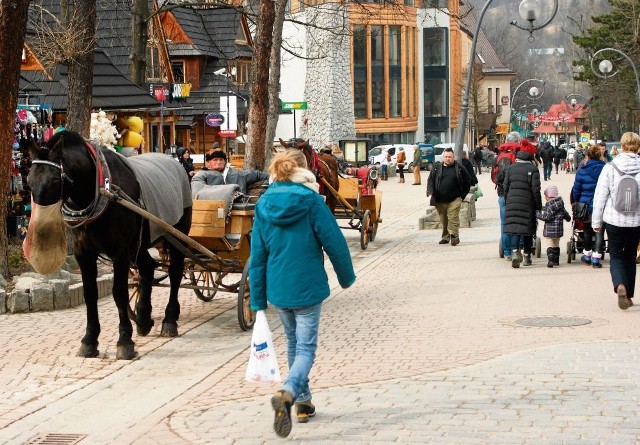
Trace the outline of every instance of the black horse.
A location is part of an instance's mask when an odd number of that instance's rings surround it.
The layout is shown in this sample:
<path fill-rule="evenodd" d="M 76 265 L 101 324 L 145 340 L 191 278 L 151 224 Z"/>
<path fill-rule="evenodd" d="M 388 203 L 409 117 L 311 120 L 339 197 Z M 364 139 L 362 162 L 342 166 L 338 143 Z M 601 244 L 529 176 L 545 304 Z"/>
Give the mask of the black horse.
<path fill-rule="evenodd" d="M 65 131 L 54 136 L 45 147 L 32 146 L 33 163 L 28 178 L 36 217 L 32 219 L 29 230 L 38 232 L 38 206 L 51 206 L 62 201 L 62 212 L 56 212 L 72 229 L 74 241 L 74 253 L 81 270 L 87 314 L 86 335 L 82 338 L 79 356 L 96 357 L 99 353 L 98 349 L 100 329 L 98 310 L 97 263 L 99 255 L 105 255 L 112 260 L 114 277 L 112 293 L 119 313 L 119 334 L 116 359 L 133 359 L 137 355 L 132 337 L 132 324 L 128 317 L 128 278 L 131 263 L 137 265 L 140 277 L 139 297 L 136 306 L 136 322 L 138 334 L 143 336 L 149 333 L 154 323 L 151 317 L 151 294 L 155 263 L 147 250 L 152 240 L 149 222 L 135 213 L 103 197 L 100 193 L 100 188 L 107 188 L 138 203 L 143 192 L 129 160 L 105 148 L 94 149 L 79 134 Z M 162 325 L 161 336 L 178 336 L 177 323 L 180 312 L 178 292 L 183 273 L 184 256 L 176 247 L 168 245 L 171 258 L 169 270 L 170 295 Z M 162 174 L 166 176 L 166 182 L 184 191 L 183 181 L 189 182 L 181 166 L 171 158 L 158 154 L 138 156 L 165 157 L 170 164 L 163 165 Z M 190 195 L 187 204 L 180 202 L 176 221 L 166 221 L 184 233 L 188 233 L 191 222 Z"/>

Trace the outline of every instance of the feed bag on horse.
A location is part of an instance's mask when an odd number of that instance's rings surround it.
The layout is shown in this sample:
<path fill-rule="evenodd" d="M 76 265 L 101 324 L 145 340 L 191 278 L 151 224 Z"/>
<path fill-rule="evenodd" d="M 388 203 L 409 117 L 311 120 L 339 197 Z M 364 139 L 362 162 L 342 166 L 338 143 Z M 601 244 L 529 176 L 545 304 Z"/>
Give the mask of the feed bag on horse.
<path fill-rule="evenodd" d="M 31 219 L 28 232 L 23 244 L 23 249 L 26 259 L 34 268 L 39 273 L 43 275 L 48 275 L 58 271 L 64 264 L 67 254 L 67 247 L 65 231 L 65 224 L 61 214 L 62 200 L 54 204 L 46 206 L 40 206 L 33 202 Z"/>

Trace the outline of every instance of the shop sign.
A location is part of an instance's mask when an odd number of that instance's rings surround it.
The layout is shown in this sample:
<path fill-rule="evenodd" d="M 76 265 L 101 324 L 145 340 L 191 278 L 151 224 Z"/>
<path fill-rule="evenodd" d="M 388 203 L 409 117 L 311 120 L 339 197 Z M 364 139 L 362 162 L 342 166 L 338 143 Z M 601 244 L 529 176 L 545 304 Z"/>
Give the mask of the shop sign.
<path fill-rule="evenodd" d="M 211 113 L 206 116 L 205 121 L 207 125 L 214 127 L 219 127 L 225 120 L 223 115 L 219 113 Z"/>
<path fill-rule="evenodd" d="M 298 110 L 306 110 L 307 108 L 307 102 L 282 102 L 281 105 L 281 111 Z"/>
<path fill-rule="evenodd" d="M 192 83 L 178 83 L 172 85 L 172 91 L 171 93 L 173 98 L 176 99 L 185 98 L 190 97 L 190 91 L 192 87 Z"/>
<path fill-rule="evenodd" d="M 236 130 L 220 130 L 218 134 L 222 137 L 236 137 Z"/>

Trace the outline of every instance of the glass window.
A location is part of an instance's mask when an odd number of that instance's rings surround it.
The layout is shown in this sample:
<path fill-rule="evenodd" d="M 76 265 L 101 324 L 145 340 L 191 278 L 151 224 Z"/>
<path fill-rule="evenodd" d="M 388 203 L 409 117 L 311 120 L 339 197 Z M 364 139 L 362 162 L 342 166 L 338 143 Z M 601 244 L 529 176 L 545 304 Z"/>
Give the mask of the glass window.
<path fill-rule="evenodd" d="M 446 87 L 447 83 L 446 79 L 427 79 L 425 82 L 425 116 L 437 117 L 446 116 Z"/>
<path fill-rule="evenodd" d="M 448 6 L 448 0 L 423 0 L 424 4 L 424 7 L 429 8 L 447 8 Z"/>
<path fill-rule="evenodd" d="M 366 45 L 367 41 L 366 30 L 364 26 L 355 26 L 353 33 L 354 75 L 354 112 L 356 118 L 367 118 L 367 64 Z"/>
<path fill-rule="evenodd" d="M 389 105 L 390 117 L 397 117 L 401 116 L 402 108 L 401 79 L 402 79 L 401 52 L 401 26 L 389 26 Z"/>
<path fill-rule="evenodd" d="M 424 63 L 428 66 L 443 66 L 447 64 L 446 49 L 446 39 L 445 28 L 424 28 L 424 45 L 423 49 L 424 53 Z"/>
<path fill-rule="evenodd" d="M 184 62 L 182 61 L 172 61 L 171 64 L 172 71 L 173 73 L 174 83 L 185 83 L 184 66 Z"/>
<path fill-rule="evenodd" d="M 371 109 L 373 118 L 384 118 L 385 89 L 384 82 L 384 26 L 372 26 L 371 29 L 371 91 Z"/>

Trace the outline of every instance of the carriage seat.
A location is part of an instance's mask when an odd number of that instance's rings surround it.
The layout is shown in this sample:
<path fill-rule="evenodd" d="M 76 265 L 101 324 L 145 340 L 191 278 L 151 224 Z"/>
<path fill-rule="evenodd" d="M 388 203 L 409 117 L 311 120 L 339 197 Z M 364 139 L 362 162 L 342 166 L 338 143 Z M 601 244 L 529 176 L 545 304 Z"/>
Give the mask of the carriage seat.
<path fill-rule="evenodd" d="M 255 210 L 256 203 L 246 202 L 234 202 L 232 205 L 232 211 L 235 210 L 250 211 Z"/>

